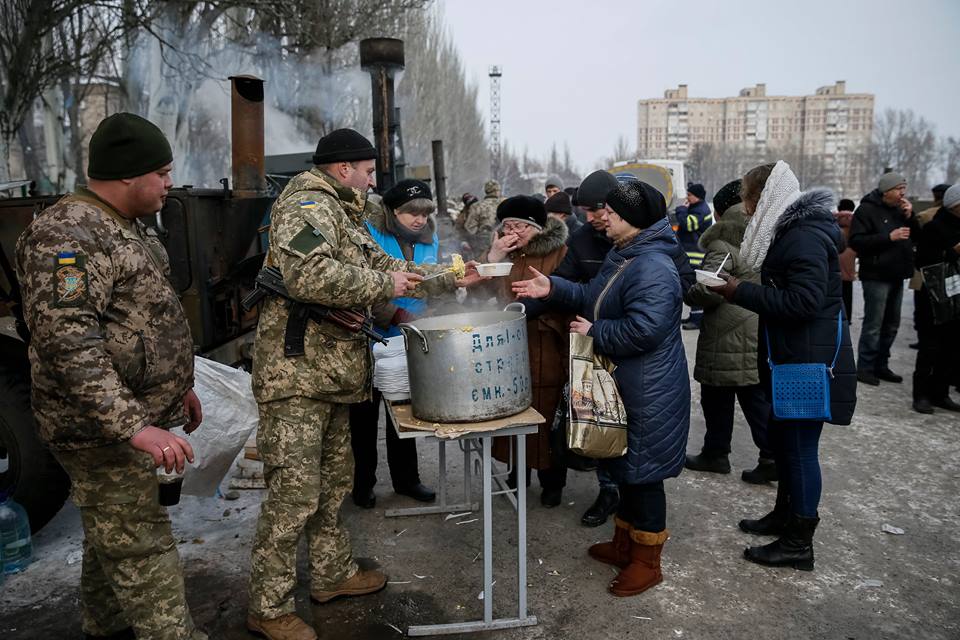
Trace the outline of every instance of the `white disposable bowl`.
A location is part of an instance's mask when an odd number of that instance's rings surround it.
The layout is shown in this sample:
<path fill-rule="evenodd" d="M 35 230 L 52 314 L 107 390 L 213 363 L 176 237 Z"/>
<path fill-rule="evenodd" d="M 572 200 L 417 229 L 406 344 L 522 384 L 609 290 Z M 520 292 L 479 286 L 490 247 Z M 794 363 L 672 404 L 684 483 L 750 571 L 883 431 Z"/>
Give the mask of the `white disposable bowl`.
<path fill-rule="evenodd" d="M 511 271 L 513 263 L 507 262 L 502 262 L 500 263 L 490 263 L 478 264 L 476 268 L 478 272 L 481 276 L 507 276 Z"/>
<path fill-rule="evenodd" d="M 722 278 L 716 276 L 713 271 L 705 270 L 698 270 L 695 270 L 696 278 L 698 283 L 708 286 L 720 286 L 726 283 Z"/>

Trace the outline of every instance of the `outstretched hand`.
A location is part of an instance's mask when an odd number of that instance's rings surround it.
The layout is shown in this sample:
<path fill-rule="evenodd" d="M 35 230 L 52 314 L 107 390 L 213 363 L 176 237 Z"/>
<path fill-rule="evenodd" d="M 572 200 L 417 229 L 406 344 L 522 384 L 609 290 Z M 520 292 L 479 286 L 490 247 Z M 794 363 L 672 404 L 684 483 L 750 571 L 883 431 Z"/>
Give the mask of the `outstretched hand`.
<path fill-rule="evenodd" d="M 456 280 L 456 287 L 471 287 L 483 281 L 491 279 L 489 276 L 481 276 L 477 269 L 477 261 L 472 260 L 465 263 L 465 269 L 466 269 L 464 277 Z"/>
<path fill-rule="evenodd" d="M 513 282 L 512 289 L 517 298 L 545 298 L 550 294 L 551 288 L 551 282 L 549 278 L 538 271 L 531 266 L 529 269 L 536 276 L 532 279 Z"/>

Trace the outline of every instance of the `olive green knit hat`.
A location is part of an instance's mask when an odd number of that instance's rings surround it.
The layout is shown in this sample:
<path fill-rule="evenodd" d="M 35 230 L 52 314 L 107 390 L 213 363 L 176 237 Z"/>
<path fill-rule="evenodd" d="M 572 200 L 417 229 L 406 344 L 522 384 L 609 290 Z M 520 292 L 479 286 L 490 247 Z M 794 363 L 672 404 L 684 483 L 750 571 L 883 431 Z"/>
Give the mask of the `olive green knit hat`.
<path fill-rule="evenodd" d="M 173 156 L 171 147 L 163 133 L 156 125 L 141 117 L 131 113 L 122 112 L 110 116 L 101 121 L 91 138 L 89 147 L 88 178 L 103 180 L 116 180 L 135 177 L 152 172 L 172 162 Z"/>

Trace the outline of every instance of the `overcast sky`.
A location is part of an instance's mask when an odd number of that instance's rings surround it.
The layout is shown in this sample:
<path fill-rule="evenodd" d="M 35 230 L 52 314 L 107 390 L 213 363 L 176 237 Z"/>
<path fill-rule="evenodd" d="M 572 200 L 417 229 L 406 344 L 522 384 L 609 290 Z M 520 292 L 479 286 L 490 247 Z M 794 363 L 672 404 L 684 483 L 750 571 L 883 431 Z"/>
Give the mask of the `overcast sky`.
<path fill-rule="evenodd" d="M 685 82 L 691 97 L 736 96 L 741 88 L 766 82 L 768 95 L 804 95 L 837 80 L 846 80 L 848 93 L 874 93 L 876 114 L 885 108 L 911 108 L 935 124 L 938 134 L 960 135 L 960 0 L 795 0 L 790 2 L 711 0 L 640 1 L 630 0 L 442 0 L 446 22 L 463 58 L 469 79 L 479 85 L 481 106 L 488 113 L 488 66 L 501 65 L 501 137 L 519 152 L 526 146 L 534 156 L 546 157 L 554 141 L 560 150 L 565 140 L 580 171 L 591 170 L 599 159 L 611 154 L 618 135 L 626 135 L 632 148 L 636 143 L 636 102 L 641 98 L 662 98 L 664 90 Z"/>

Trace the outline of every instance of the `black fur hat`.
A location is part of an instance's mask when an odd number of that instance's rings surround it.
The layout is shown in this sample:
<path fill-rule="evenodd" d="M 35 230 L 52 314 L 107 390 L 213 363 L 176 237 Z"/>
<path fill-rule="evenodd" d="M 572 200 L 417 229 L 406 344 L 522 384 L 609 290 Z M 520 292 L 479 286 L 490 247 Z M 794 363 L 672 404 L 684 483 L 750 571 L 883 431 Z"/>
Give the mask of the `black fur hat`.
<path fill-rule="evenodd" d="M 498 205 L 496 215 L 498 222 L 502 222 L 507 219 L 515 219 L 533 224 L 540 228 L 546 224 L 547 214 L 543 203 L 531 196 L 517 195 L 504 200 Z"/>

